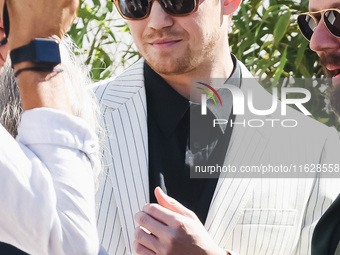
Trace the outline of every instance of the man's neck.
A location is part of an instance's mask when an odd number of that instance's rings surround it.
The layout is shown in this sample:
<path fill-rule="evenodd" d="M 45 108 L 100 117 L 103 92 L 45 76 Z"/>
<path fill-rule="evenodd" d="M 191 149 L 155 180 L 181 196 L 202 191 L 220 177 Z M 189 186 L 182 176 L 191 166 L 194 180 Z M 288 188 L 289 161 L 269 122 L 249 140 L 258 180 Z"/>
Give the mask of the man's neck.
<path fill-rule="evenodd" d="M 223 61 L 216 60 L 216 61 L 208 64 L 202 65 L 200 67 L 188 72 L 182 74 L 178 74 L 168 75 L 160 74 L 161 77 L 174 89 L 180 94 L 184 97 L 190 100 L 190 80 L 193 78 L 229 78 L 232 73 L 234 66 L 233 61 L 229 53 L 226 58 L 223 59 Z"/>

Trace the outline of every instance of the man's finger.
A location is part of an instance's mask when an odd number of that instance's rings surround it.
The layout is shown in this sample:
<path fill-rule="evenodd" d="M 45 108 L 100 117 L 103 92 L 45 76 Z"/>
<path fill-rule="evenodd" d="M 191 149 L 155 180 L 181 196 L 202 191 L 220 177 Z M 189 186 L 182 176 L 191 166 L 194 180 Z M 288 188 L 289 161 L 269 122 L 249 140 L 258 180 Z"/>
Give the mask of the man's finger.
<path fill-rule="evenodd" d="M 160 205 L 172 211 L 182 215 L 185 216 L 196 219 L 197 217 L 193 212 L 185 207 L 180 203 L 176 200 L 167 195 L 162 191 L 160 187 L 156 187 L 154 192 L 157 200 L 159 204 Z"/>
<path fill-rule="evenodd" d="M 159 219 L 155 218 L 147 213 L 143 211 L 142 211 L 135 214 L 135 219 L 138 224 L 149 231 L 154 235 L 157 236 L 161 235 L 167 231 L 166 229 L 166 225 Z M 160 211 L 159 212 L 155 212 L 154 214 L 159 215 L 164 213 Z M 165 217 L 160 217 L 163 218 Z"/>
<path fill-rule="evenodd" d="M 140 226 L 138 226 L 135 230 L 134 234 L 135 240 L 136 241 L 140 244 L 152 251 L 155 252 L 156 252 L 156 248 L 158 244 L 158 238 L 153 235 L 148 233 Z"/>
<path fill-rule="evenodd" d="M 175 226 L 177 221 L 179 217 L 183 217 L 183 216 L 164 207 L 158 204 L 145 204 L 142 211 L 146 214 L 153 218 L 155 220 L 159 222 L 163 227 L 156 229 L 152 229 L 154 230 L 148 229 L 151 233 L 151 230 L 156 236 L 160 236 L 162 233 L 157 229 L 162 229 L 163 232 L 167 232 L 167 226 Z M 153 228 L 151 227 L 149 226 L 149 228 Z M 145 225 L 145 223 L 142 224 Z"/>
<path fill-rule="evenodd" d="M 149 249 L 144 246 L 136 241 L 134 241 L 133 245 L 135 252 L 139 255 L 156 255 L 156 253 Z"/>

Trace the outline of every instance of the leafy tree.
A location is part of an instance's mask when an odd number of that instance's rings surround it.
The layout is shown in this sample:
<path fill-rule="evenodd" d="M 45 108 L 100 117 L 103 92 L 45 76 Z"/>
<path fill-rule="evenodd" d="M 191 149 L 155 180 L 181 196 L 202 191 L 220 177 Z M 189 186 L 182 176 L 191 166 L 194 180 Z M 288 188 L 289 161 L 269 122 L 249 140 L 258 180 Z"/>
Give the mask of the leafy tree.
<path fill-rule="evenodd" d="M 251 0 L 242 2 L 239 12 L 233 17 L 234 25 L 230 34 L 230 44 L 235 55 L 251 70 L 255 77 L 264 78 L 274 78 L 274 79 L 291 77 L 296 78 L 319 78 L 323 75 L 321 66 L 317 55 L 309 49 L 309 43 L 300 33 L 296 22 L 297 14 L 303 12 L 308 11 L 308 0 L 302 0 L 301 3 L 293 0 L 272 0 L 268 1 L 258 0 Z M 311 82 L 311 79 L 305 79 L 298 82 L 289 84 L 289 86 L 304 87 L 311 92 L 311 100 L 305 105 L 316 119 L 328 125 L 334 125 L 339 128 L 338 120 L 334 113 L 330 112 L 325 101 L 326 91 L 326 86 L 324 82 Z M 272 82 L 264 86 L 269 91 L 276 86 L 288 85 L 284 83 L 280 85 Z"/>
<path fill-rule="evenodd" d="M 131 63 L 135 61 L 140 57 L 137 51 L 134 49 L 128 27 L 125 21 L 117 15 L 114 15 L 114 9 L 112 1 L 88 0 L 80 0 L 80 6 L 78 12 L 78 17 L 75 21 L 70 30 L 69 33 L 80 49 L 80 53 L 85 57 L 85 63 L 89 66 L 92 78 L 95 81 L 101 80 L 111 76 Z M 131 40 L 121 40 L 125 33 Z"/>

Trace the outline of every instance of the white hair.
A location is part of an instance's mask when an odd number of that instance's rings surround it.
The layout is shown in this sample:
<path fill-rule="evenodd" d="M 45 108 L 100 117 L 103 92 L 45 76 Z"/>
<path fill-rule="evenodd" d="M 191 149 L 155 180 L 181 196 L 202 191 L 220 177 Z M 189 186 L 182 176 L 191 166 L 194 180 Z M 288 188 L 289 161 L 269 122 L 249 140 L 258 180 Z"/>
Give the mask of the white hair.
<path fill-rule="evenodd" d="M 88 85 L 92 82 L 91 81 L 87 68 L 83 63 L 83 62 L 75 53 L 79 52 L 78 48 L 69 36 L 65 36 L 61 41 L 60 48 L 62 62 L 63 74 L 65 80 L 66 88 L 72 107 L 74 115 L 82 118 L 96 131 L 101 141 L 104 133 L 100 123 L 100 113 L 99 104 L 92 90 Z M 0 122 L 9 133 L 15 138 L 17 134 L 17 130 L 20 120 L 22 111 L 20 95 L 13 69 L 11 67 L 11 63 L 8 57 L 0 77 Z M 94 173 L 96 185 L 98 177 L 102 170 L 101 155 L 98 155 L 98 159 L 95 165 Z"/>

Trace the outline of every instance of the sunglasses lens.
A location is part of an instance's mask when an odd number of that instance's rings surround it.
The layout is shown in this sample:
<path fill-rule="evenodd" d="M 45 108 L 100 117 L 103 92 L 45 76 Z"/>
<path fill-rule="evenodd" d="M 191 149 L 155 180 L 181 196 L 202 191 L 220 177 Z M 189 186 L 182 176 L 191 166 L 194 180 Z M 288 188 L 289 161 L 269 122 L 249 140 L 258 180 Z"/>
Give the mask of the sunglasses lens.
<path fill-rule="evenodd" d="M 118 2 L 121 13 L 127 18 L 136 19 L 140 19 L 146 16 L 148 12 L 149 6 L 149 1 L 147 0 L 119 0 Z"/>
<path fill-rule="evenodd" d="M 117 6 L 120 10 L 121 14 L 126 18 L 131 19 L 142 19 L 148 16 L 153 1 L 147 0 L 118 0 L 118 6 Z M 185 15 L 189 14 L 195 10 L 196 6 L 196 0 L 158 0 L 164 10 L 169 14 L 178 16 Z"/>
<path fill-rule="evenodd" d="M 340 37 L 340 13 L 334 10 L 328 10 L 330 11 L 326 11 L 324 15 L 324 19 L 328 29 L 329 29 L 332 34 L 338 37 Z"/>
<path fill-rule="evenodd" d="M 177 15 L 184 15 L 189 14 L 195 9 L 196 5 L 196 1 L 194 0 L 160 0 L 160 2 L 163 8 L 168 14 Z"/>
<path fill-rule="evenodd" d="M 300 30 L 305 37 L 309 40 L 310 40 L 315 29 L 317 25 L 312 17 L 308 15 L 304 14 L 298 16 L 298 25 L 300 29 Z"/>

